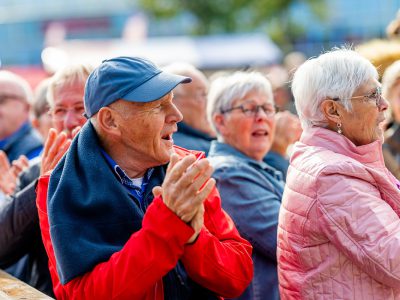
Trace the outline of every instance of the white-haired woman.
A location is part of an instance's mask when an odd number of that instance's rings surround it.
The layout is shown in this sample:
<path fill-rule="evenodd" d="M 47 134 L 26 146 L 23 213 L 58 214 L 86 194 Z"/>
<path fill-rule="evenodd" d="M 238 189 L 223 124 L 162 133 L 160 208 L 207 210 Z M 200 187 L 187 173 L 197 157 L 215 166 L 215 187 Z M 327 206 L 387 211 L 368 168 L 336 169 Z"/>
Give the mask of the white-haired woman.
<path fill-rule="evenodd" d="M 382 78 L 382 95 L 389 101 L 392 115 L 391 116 L 390 128 L 385 133 L 385 142 L 383 146 L 383 153 L 386 165 L 391 172 L 400 180 L 400 61 L 397 61 L 389 66 L 385 71 Z"/>
<path fill-rule="evenodd" d="M 295 144 L 289 169 L 279 218 L 278 239 L 278 271 L 281 299 L 400 299 L 400 195 L 398 181 L 385 167 L 382 155 L 383 124 L 388 103 L 382 96 L 377 71 L 370 62 L 350 49 L 336 49 L 305 62 L 295 73 L 292 88 L 303 131 L 300 141 Z"/>
<path fill-rule="evenodd" d="M 217 141 L 212 141 L 208 157 L 214 169 L 214 177 L 221 196 L 223 208 L 230 214 L 242 236 L 249 240 L 253 247 L 254 277 L 253 281 L 243 294 L 238 299 L 279 299 L 276 254 L 276 240 L 279 210 L 283 191 L 283 182 L 281 178 L 281 173 L 265 163 L 263 159 L 270 148 L 274 138 L 276 110 L 270 83 L 262 74 L 255 72 L 238 72 L 215 79 L 211 85 L 208 98 L 207 113 L 209 118 L 217 133 Z"/>

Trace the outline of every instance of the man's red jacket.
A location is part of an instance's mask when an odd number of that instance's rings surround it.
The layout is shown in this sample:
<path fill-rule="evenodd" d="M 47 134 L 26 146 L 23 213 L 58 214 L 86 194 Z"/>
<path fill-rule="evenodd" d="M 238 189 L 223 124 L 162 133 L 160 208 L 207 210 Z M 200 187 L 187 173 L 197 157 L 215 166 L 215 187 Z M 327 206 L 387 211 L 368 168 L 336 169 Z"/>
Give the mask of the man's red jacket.
<path fill-rule="evenodd" d="M 115 253 L 106 261 L 98 264 L 89 272 L 70 281 L 64 285 L 60 283 L 56 269 L 57 265 L 50 236 L 49 223 L 47 212 L 47 193 L 50 175 L 45 175 L 40 178 L 37 189 L 37 204 L 43 241 L 49 258 L 49 267 L 53 283 L 54 291 L 57 299 L 94 299 L 98 300 L 123 299 L 130 299 L 163 300 L 163 286 L 162 277 L 176 265 L 179 259 L 183 263 L 188 275 L 197 283 L 223 297 L 232 298 L 239 296 L 252 280 L 253 270 L 251 257 L 252 247 L 247 241 L 241 238 L 231 218 L 222 210 L 218 191 L 214 188 L 204 204 L 205 208 L 204 225 L 195 243 L 187 245 L 187 241 L 195 231 L 166 207 L 160 197 L 156 197 L 148 208 L 145 215 L 141 229 L 133 234 L 120 251 Z M 177 153 L 183 156 L 188 154 L 178 150 Z"/>

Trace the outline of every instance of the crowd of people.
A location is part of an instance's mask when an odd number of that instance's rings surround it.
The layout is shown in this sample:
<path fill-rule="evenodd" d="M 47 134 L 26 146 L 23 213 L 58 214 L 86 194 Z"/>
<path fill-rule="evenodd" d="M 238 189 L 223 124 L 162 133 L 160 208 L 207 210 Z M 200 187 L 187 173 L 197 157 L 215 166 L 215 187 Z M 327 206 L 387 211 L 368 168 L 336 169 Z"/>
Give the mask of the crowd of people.
<path fill-rule="evenodd" d="M 269 74 L 263 70 L 224 72 L 209 76 L 190 64 L 177 62 L 161 68 L 147 59 L 136 57 L 117 57 L 106 60 L 97 66 L 80 64 L 64 67 L 38 85 L 34 93 L 24 79 L 8 71 L 0 71 L 0 268 L 56 299 L 242 299 L 400 299 L 400 260 L 397 255 L 400 250 L 400 62 L 393 62 L 381 78 L 371 62 L 352 49 L 343 47 L 333 49 L 303 62 L 281 80 L 282 67 L 272 69 Z M 291 93 L 284 84 L 291 80 Z"/>

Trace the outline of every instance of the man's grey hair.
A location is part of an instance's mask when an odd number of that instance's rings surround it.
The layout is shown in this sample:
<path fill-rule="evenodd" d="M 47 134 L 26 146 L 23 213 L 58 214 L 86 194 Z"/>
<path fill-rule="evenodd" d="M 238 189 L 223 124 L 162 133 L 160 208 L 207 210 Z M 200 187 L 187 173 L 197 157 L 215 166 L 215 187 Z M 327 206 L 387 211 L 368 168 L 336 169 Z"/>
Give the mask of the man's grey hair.
<path fill-rule="evenodd" d="M 316 58 L 312 58 L 308 60 L 299 67 L 295 73 L 292 83 L 292 92 L 295 100 L 295 104 L 303 129 L 309 128 L 314 126 L 321 127 L 326 127 L 328 123 L 320 108 L 321 103 L 326 99 L 340 99 L 346 110 L 351 111 L 352 105 L 350 100 L 355 91 L 372 78 L 378 79 L 378 73 L 375 67 L 368 60 L 349 48 L 336 48 L 328 52 L 322 54 Z"/>
<path fill-rule="evenodd" d="M 167 72 L 183 76 L 189 76 L 194 73 L 197 74 L 202 74 L 202 72 L 198 70 L 195 66 L 189 63 L 183 62 L 175 62 L 170 64 L 163 67 L 162 69 Z"/>
<path fill-rule="evenodd" d="M 56 89 L 61 86 L 72 86 L 76 84 L 81 84 L 85 85 L 87 79 L 90 74 L 93 70 L 93 66 L 84 64 L 77 64 L 75 65 L 71 65 L 63 68 L 58 71 L 51 77 L 47 92 L 47 100 L 50 108 L 54 108 L 54 93 Z"/>
<path fill-rule="evenodd" d="M 21 90 L 23 98 L 28 104 L 31 104 L 33 97 L 33 93 L 31 88 L 29 84 L 25 79 L 18 75 L 12 72 L 5 70 L 1 70 L 0 73 L 0 81 L 3 82 L 9 82 L 14 84 L 18 86 Z"/>
<path fill-rule="evenodd" d="M 213 119 L 214 115 L 231 108 L 234 101 L 242 98 L 250 92 L 255 91 L 265 94 L 268 100 L 273 104 L 274 104 L 273 94 L 271 85 L 267 78 L 262 73 L 253 71 L 254 72 L 247 72 L 239 71 L 232 74 L 224 74 L 214 79 L 211 84 L 208 96 L 207 111 L 207 116 L 209 121 L 219 138 L 221 137 L 217 129 Z"/>
<path fill-rule="evenodd" d="M 174 74 L 183 76 L 190 77 L 196 76 L 202 78 L 208 84 L 208 80 L 204 73 L 202 72 L 193 65 L 189 63 L 183 62 L 174 62 L 162 68 L 164 70 L 163 71 Z M 183 87 L 183 85 L 179 85 L 174 89 L 174 93 L 179 93 L 181 88 Z"/>

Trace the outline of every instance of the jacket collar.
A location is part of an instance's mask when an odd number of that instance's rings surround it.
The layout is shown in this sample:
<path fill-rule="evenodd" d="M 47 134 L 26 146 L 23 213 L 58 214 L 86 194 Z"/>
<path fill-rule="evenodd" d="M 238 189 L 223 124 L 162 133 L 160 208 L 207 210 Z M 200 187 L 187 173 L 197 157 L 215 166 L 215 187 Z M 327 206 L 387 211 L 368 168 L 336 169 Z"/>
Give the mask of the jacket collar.
<path fill-rule="evenodd" d="M 301 136 L 300 142 L 304 143 L 311 146 L 322 147 L 334 152 L 350 157 L 364 164 L 371 164 L 378 167 L 384 167 L 384 162 L 382 152 L 382 142 L 378 140 L 369 144 L 357 146 L 343 135 L 329 129 L 318 127 L 313 127 L 315 128 L 306 129 Z"/>
<path fill-rule="evenodd" d="M 183 122 L 179 122 L 177 125 L 178 129 L 178 132 L 189 135 L 195 137 L 203 139 L 209 141 L 211 141 L 215 139 L 206 133 L 200 131 L 194 128 Z"/>
<path fill-rule="evenodd" d="M 209 157 L 222 156 L 233 156 L 239 159 L 243 162 L 247 164 L 267 171 L 275 177 L 282 181 L 282 175 L 280 171 L 278 171 L 263 161 L 258 161 L 249 157 L 235 148 L 228 144 L 215 140 L 211 142 L 211 144 L 209 153 Z"/>

